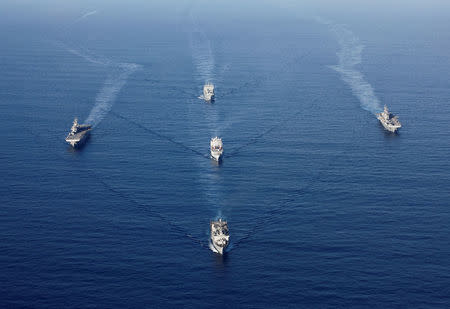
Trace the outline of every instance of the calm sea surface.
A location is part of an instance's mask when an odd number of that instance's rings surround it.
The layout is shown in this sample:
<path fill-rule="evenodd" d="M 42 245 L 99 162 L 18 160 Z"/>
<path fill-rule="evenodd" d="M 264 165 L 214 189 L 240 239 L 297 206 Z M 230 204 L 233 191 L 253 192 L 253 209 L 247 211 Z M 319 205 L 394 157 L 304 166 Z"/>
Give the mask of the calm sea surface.
<path fill-rule="evenodd" d="M 258 12 L 251 16 L 223 4 L 223 14 L 211 18 L 200 6 L 184 6 L 173 11 L 158 6 L 133 17 L 137 10 L 79 10 L 65 20 L 32 20 L 27 23 L 4 21 L 0 33 L 0 175 L 0 307 L 5 308 L 200 308 L 405 307 L 448 307 L 450 303 L 450 56 L 449 18 L 424 16 L 386 17 L 341 15 L 301 18 L 287 8 Z M 228 220 L 232 242 L 224 258 L 208 249 L 209 221 L 220 216 Z M 90 139 L 82 150 L 72 151 L 64 141 L 75 115 L 96 125 Z M 404 125 L 399 134 L 387 134 L 374 116 L 386 103 Z M 224 139 L 225 158 L 219 166 L 208 157 L 209 138 L 218 135 Z M 206 81 L 216 84 L 216 102 L 210 105 L 198 98 Z"/>

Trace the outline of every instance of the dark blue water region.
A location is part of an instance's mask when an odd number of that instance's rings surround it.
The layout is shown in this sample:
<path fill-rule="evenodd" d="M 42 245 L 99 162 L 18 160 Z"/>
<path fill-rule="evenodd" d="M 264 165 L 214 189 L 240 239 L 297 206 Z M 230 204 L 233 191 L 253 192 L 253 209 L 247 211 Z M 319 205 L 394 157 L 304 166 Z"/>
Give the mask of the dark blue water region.
<path fill-rule="evenodd" d="M 444 308 L 450 306 L 449 188 L 449 85 L 448 30 L 440 20 L 400 28 L 390 16 L 375 27 L 376 12 L 362 19 L 341 15 L 298 17 L 293 10 L 263 4 L 256 15 L 227 8 L 213 20 L 197 5 L 182 4 L 165 20 L 156 16 L 169 13 L 165 4 L 142 6 L 153 18 L 111 6 L 67 10 L 66 24 L 50 19 L 45 23 L 55 23 L 53 30 L 31 18 L 29 22 L 42 27 L 22 28 L 8 18 L 9 31 L 1 32 L 0 83 L 0 174 L 0 308 L 212 308 L 326 308 L 373 307 Z M 228 221 L 232 242 L 223 258 L 208 248 L 209 221 L 220 216 Z M 81 150 L 73 150 L 63 141 L 75 116 L 95 124 L 91 137 Z M 387 133 L 373 115 L 386 103 L 404 125 L 398 134 Z M 225 150 L 221 165 L 209 159 L 209 138 L 222 136 Z M 204 82 L 216 84 L 216 103 L 208 104 L 199 99 Z"/>

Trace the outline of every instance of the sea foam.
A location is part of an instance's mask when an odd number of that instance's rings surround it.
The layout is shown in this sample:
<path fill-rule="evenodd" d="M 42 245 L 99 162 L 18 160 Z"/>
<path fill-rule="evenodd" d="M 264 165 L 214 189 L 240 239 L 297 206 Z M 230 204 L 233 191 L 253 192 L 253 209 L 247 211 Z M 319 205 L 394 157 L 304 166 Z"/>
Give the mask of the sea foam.
<path fill-rule="evenodd" d="M 342 80 L 349 85 L 353 93 L 359 100 L 362 108 L 374 114 L 382 110 L 381 105 L 379 100 L 375 94 L 373 88 L 365 79 L 364 74 L 357 69 L 362 60 L 362 53 L 364 46 L 354 34 L 345 25 L 339 24 L 335 24 L 322 18 L 317 17 L 316 21 L 320 23 L 328 25 L 330 29 L 337 39 L 340 49 L 337 53 L 338 59 L 338 64 L 329 67 L 331 68 L 340 74 Z"/>
<path fill-rule="evenodd" d="M 118 94 L 123 87 L 126 83 L 129 76 L 139 68 L 139 65 L 131 63 L 119 63 L 117 72 L 111 74 L 104 83 L 102 87 L 96 97 L 94 105 L 90 113 L 85 122 L 91 124 L 95 127 L 99 124 L 111 109 L 115 101 Z"/>
<path fill-rule="evenodd" d="M 130 75 L 140 68 L 140 65 L 133 63 L 116 63 L 112 60 L 101 57 L 94 56 L 88 53 L 69 47 L 62 43 L 57 43 L 57 45 L 72 54 L 80 57 L 90 63 L 107 67 L 110 69 L 106 80 L 103 84 L 96 96 L 94 105 L 84 123 L 90 124 L 94 127 L 100 123 L 111 109 L 120 91 L 126 83 Z"/>

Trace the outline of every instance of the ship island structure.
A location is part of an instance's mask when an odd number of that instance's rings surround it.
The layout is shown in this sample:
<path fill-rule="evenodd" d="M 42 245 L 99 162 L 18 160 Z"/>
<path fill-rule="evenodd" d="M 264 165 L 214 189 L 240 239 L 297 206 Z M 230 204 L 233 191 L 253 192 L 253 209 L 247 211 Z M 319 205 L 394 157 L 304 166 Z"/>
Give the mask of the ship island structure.
<path fill-rule="evenodd" d="M 76 148 L 82 146 L 86 141 L 90 135 L 90 131 L 92 130 L 92 126 L 87 124 L 79 124 L 77 118 L 75 118 L 72 126 L 70 131 L 65 140 L 68 143 L 74 148 Z"/>
<path fill-rule="evenodd" d="M 214 85 L 210 83 L 208 83 L 204 85 L 203 90 L 203 97 L 205 101 L 209 102 L 213 102 L 215 98 L 214 89 Z"/>
<path fill-rule="evenodd" d="M 376 114 L 377 118 L 381 123 L 385 129 L 393 133 L 394 133 L 402 127 L 402 126 L 399 120 L 398 121 L 398 116 L 396 116 L 389 112 L 389 111 L 386 105 L 385 104 L 383 112 Z"/>
<path fill-rule="evenodd" d="M 211 221 L 210 224 L 211 233 L 210 240 L 211 245 L 215 251 L 221 255 L 223 255 L 229 243 L 229 237 L 230 237 L 228 228 L 227 221 L 225 221 L 220 218 L 216 221 Z"/>
<path fill-rule="evenodd" d="M 223 146 L 222 139 L 218 137 L 215 137 L 210 140 L 210 153 L 212 158 L 218 162 L 220 161 L 223 154 Z"/>

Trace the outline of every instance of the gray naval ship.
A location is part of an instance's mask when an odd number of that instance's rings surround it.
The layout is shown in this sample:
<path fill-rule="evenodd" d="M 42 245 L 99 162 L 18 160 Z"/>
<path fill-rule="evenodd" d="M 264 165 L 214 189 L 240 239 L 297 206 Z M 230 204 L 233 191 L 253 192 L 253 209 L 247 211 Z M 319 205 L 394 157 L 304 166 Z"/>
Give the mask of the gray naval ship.
<path fill-rule="evenodd" d="M 381 123 L 384 127 L 387 130 L 394 133 L 399 129 L 402 127 L 401 124 L 398 119 L 398 116 L 395 116 L 391 113 L 389 111 L 386 105 L 385 104 L 383 112 L 379 113 L 376 114 L 377 118 Z"/>
<path fill-rule="evenodd" d="M 218 137 L 215 137 L 210 140 L 210 151 L 211 157 L 215 160 L 219 162 L 222 156 L 223 152 L 223 146 L 222 139 Z"/>
<path fill-rule="evenodd" d="M 203 90 L 203 97 L 205 101 L 209 102 L 213 102 L 215 98 L 214 89 L 214 85 L 210 83 L 208 83 L 204 85 Z"/>
<path fill-rule="evenodd" d="M 90 134 L 92 127 L 91 125 L 83 124 L 78 124 L 78 122 L 77 118 L 75 118 L 72 126 L 70 131 L 65 140 L 73 147 L 75 148 L 81 146 L 86 141 Z"/>
<path fill-rule="evenodd" d="M 210 243 L 213 249 L 218 253 L 222 255 L 223 255 L 225 250 L 227 247 L 229 243 L 229 233 L 228 228 L 227 221 L 223 221 L 222 219 L 218 219 L 220 220 L 210 222 L 211 234 L 210 239 Z"/>

